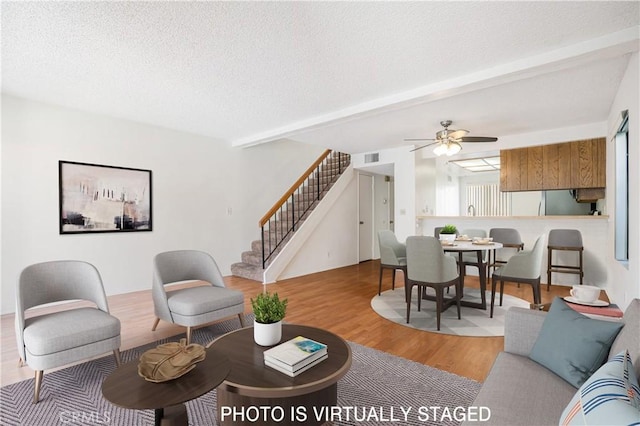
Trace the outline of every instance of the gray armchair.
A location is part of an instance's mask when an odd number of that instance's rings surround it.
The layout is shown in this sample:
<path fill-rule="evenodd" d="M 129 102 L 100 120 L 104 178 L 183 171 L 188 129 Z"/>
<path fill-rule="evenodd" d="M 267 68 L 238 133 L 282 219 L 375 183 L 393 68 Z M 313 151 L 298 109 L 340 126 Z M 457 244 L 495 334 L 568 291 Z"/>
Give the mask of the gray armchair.
<path fill-rule="evenodd" d="M 117 318 L 109 314 L 108 305 L 101 278 L 96 268 L 89 263 L 78 261 L 54 261 L 31 265 L 22 271 L 16 291 L 16 308 L 15 325 L 20 364 L 25 363 L 35 370 L 34 403 L 38 403 L 44 370 L 58 367 L 107 353 L 112 350 L 117 365 L 120 364 L 120 339 L 121 324 Z M 37 311 L 26 313 L 27 309 L 54 302 L 70 301 L 71 300 L 86 300 L 94 303 L 97 307 L 81 307 L 37 315 Z"/>
<path fill-rule="evenodd" d="M 191 342 L 192 327 L 212 322 L 234 315 L 238 316 L 241 326 L 244 327 L 244 297 L 242 292 L 225 288 L 223 278 L 215 261 L 210 255 L 204 252 L 192 250 L 180 250 L 161 253 L 154 257 L 154 266 L 152 294 L 156 319 L 152 328 L 154 332 L 161 319 L 187 328 L 187 345 Z M 184 281 L 204 281 L 203 285 L 173 290 L 168 285 Z"/>
<path fill-rule="evenodd" d="M 381 295 L 383 269 L 392 269 L 392 289 L 395 289 L 395 282 L 396 270 L 400 269 L 403 271 L 406 279 L 406 246 L 398 241 L 393 231 L 387 230 L 382 230 L 378 232 L 379 249 L 381 258 L 380 261 L 379 286 L 378 295 Z"/>
<path fill-rule="evenodd" d="M 540 235 L 537 239 L 532 250 L 528 251 L 521 251 L 515 254 L 508 260 L 506 264 L 493 272 L 492 279 L 492 287 L 490 317 L 493 317 L 494 303 L 496 287 L 496 282 L 500 281 L 500 305 L 502 305 L 504 286 L 504 281 L 528 284 L 532 286 L 534 304 L 541 304 L 541 299 L 540 288 L 541 264 L 543 256 L 544 235 Z"/>
<path fill-rule="evenodd" d="M 441 313 L 445 307 L 455 302 L 457 306 L 458 319 L 461 319 L 460 306 L 460 300 L 462 292 L 462 287 L 455 258 L 445 255 L 440 241 L 433 237 L 425 236 L 413 236 L 407 238 L 407 277 L 405 286 L 406 290 L 407 312 L 407 324 L 410 320 L 411 298 L 413 285 L 418 287 L 418 311 L 420 311 L 423 292 L 428 287 L 434 288 L 436 295 L 437 330 L 440 330 L 440 321 Z M 456 285 L 456 294 L 454 298 L 444 299 L 444 288 Z"/>

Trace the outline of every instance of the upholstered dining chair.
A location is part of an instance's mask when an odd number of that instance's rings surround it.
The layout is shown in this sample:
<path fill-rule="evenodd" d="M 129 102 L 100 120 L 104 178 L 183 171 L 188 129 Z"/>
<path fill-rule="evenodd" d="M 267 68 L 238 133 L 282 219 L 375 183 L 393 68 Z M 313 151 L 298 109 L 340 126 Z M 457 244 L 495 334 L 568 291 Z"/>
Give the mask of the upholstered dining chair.
<path fill-rule="evenodd" d="M 493 238 L 493 241 L 501 243 L 504 247 L 496 252 L 493 260 L 489 259 L 488 271 L 490 274 L 490 267 L 495 271 L 499 267 L 507 263 L 510 256 L 524 249 L 524 244 L 518 230 L 513 228 L 492 228 L 489 232 L 489 237 Z"/>
<path fill-rule="evenodd" d="M 461 266 L 462 270 L 462 275 L 466 277 L 466 266 L 472 266 L 477 267 L 480 274 L 481 266 L 486 266 L 487 254 L 490 251 L 483 251 L 482 254 L 481 260 L 479 263 L 477 253 L 473 252 L 467 252 L 462 254 L 462 258 L 463 262 Z M 487 231 L 480 229 L 466 229 L 462 231 L 461 235 L 465 235 L 471 239 L 476 238 L 487 238 Z"/>
<path fill-rule="evenodd" d="M 380 260 L 379 283 L 378 295 L 381 294 L 382 285 L 383 269 L 392 269 L 392 289 L 395 289 L 396 270 L 402 270 L 406 278 L 406 246 L 398 241 L 393 231 L 389 230 L 382 230 L 378 232 L 378 238 L 380 254 Z"/>
<path fill-rule="evenodd" d="M 461 319 L 460 304 L 460 299 L 462 292 L 462 287 L 455 258 L 445 255 L 440 241 L 434 237 L 424 236 L 412 236 L 407 238 L 407 276 L 405 285 L 407 308 L 407 324 L 410 320 L 412 288 L 418 286 L 418 312 L 421 308 L 421 301 L 425 287 L 430 287 L 435 290 L 437 326 L 437 330 L 440 330 L 441 314 L 445 307 L 455 302 L 457 306 L 458 319 Z M 453 298 L 444 299 L 444 289 L 456 285 L 456 293 Z"/>
<path fill-rule="evenodd" d="M 244 296 L 242 292 L 226 288 L 223 278 L 215 261 L 208 253 L 194 250 L 179 250 L 160 253 L 154 257 L 153 266 L 153 279 L 152 294 L 156 319 L 152 327 L 153 332 L 161 319 L 170 323 L 186 327 L 186 333 L 187 345 L 191 342 L 192 328 L 232 316 L 237 315 L 240 321 L 241 326 L 244 327 Z M 200 281 L 202 285 L 171 290 L 171 284 L 186 281 Z"/>
<path fill-rule="evenodd" d="M 16 309 L 15 324 L 17 343 L 21 366 L 25 363 L 35 370 L 35 383 L 33 403 L 38 403 L 44 371 L 101 355 L 111 351 L 115 358 L 116 365 L 120 365 L 120 358 L 121 326 L 120 321 L 109 313 L 107 300 L 99 272 L 93 265 L 82 261 L 66 260 L 40 263 L 26 267 L 20 275 L 16 293 Z M 41 313 L 29 309 L 56 302 L 73 301 L 89 301 L 70 309 L 63 304 L 48 308 Z"/>
<path fill-rule="evenodd" d="M 494 303 L 497 281 L 500 281 L 500 306 L 502 306 L 505 281 L 509 282 L 524 283 L 532 286 L 533 296 L 533 304 L 541 304 L 540 282 L 544 243 L 544 234 L 537 238 L 532 250 L 521 251 L 510 257 L 506 264 L 502 266 L 493 272 L 491 286 L 492 287 L 491 300 L 490 317 L 493 317 Z"/>

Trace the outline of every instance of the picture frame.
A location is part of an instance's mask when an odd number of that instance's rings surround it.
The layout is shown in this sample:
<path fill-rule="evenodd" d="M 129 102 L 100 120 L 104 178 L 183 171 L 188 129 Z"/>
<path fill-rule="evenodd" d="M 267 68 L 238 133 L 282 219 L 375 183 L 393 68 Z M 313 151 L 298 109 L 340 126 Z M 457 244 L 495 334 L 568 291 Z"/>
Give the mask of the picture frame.
<path fill-rule="evenodd" d="M 148 170 L 59 160 L 59 234 L 105 233 L 114 232 L 136 232 L 153 230 L 152 211 L 152 171 Z"/>

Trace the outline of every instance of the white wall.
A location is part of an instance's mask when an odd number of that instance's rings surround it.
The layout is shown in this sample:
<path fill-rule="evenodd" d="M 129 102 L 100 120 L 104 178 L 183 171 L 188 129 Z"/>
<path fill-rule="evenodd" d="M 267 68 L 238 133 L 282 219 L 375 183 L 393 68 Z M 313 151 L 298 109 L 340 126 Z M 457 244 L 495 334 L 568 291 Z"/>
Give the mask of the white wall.
<path fill-rule="evenodd" d="M 610 266 L 612 298 L 621 306 L 626 306 L 634 298 L 640 298 L 640 167 L 640 119 L 639 96 L 640 90 L 639 57 L 637 53 L 631 56 L 629 64 L 618 90 L 617 95 L 611 107 L 608 122 L 607 145 L 607 187 L 606 198 L 611 201 L 607 203 L 607 212 L 611 219 L 609 230 L 607 257 L 607 262 Z M 623 265 L 615 259 L 614 247 L 615 213 L 615 162 L 613 138 L 619 127 L 621 120 L 620 112 L 627 109 L 629 113 L 629 196 L 630 200 L 629 211 L 629 260 L 628 265 Z"/>
<path fill-rule="evenodd" d="M 358 263 L 358 214 L 357 207 L 358 193 L 358 181 L 354 176 L 346 188 L 340 195 L 331 208 L 323 218 L 310 237 L 298 251 L 278 279 L 284 279 L 351 265 Z"/>
<path fill-rule="evenodd" d="M 393 165 L 394 179 L 394 216 L 395 232 L 398 239 L 402 241 L 408 237 L 415 234 L 416 226 L 416 216 L 415 211 L 416 199 L 415 185 L 416 187 L 415 170 L 415 154 L 411 150 L 411 146 L 398 147 L 400 148 L 376 151 L 379 153 L 379 160 L 374 166 L 389 165 Z M 352 155 L 353 168 L 366 170 L 373 165 L 364 162 L 366 153 L 362 153 Z"/>
<path fill-rule="evenodd" d="M 416 164 L 415 168 L 416 174 L 416 215 L 431 215 L 435 214 L 436 200 L 436 183 L 437 175 L 436 162 L 435 158 L 426 159 L 422 159 L 416 156 Z"/>
<path fill-rule="evenodd" d="M 230 264 L 239 261 L 241 252 L 249 249 L 250 240 L 259 238 L 258 219 L 322 152 L 321 148 L 290 141 L 261 145 L 248 149 L 233 148 L 220 141 L 196 135 L 19 99 L 2 96 L 2 214 L 1 305 L 2 313 L 14 312 L 14 290 L 21 270 L 29 264 L 56 259 L 78 259 L 93 263 L 101 273 L 107 294 L 118 294 L 150 288 L 152 257 L 160 251 L 189 248 L 206 250 L 215 257 L 224 275 L 230 274 Z M 58 235 L 58 160 L 65 160 L 146 169 L 153 171 L 153 232 L 68 235 Z M 316 269 L 311 258 L 308 269 Z"/>

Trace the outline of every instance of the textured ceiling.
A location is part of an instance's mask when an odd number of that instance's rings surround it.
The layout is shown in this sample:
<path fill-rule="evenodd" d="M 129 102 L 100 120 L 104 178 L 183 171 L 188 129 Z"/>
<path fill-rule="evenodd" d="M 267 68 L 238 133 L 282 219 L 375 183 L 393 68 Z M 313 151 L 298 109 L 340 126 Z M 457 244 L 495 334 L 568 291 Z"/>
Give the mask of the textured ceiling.
<path fill-rule="evenodd" d="M 3 93 L 210 136 L 238 147 L 287 137 L 353 153 L 404 145 L 403 137 L 431 137 L 445 118 L 477 135 L 499 136 L 604 121 L 630 53 L 638 50 L 640 15 L 638 2 L 171 2 L 2 2 L 2 89 Z"/>

